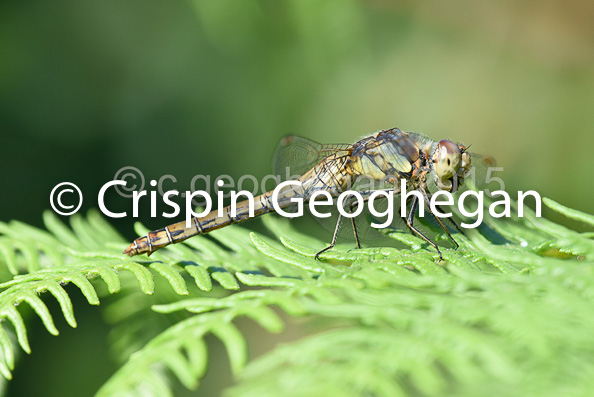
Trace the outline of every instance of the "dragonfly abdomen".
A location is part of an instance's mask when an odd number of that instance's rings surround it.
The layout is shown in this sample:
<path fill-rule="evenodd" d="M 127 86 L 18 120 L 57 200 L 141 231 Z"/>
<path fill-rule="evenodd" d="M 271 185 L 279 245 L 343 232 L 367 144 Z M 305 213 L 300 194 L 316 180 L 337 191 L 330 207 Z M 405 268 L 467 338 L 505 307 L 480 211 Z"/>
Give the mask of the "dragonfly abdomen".
<path fill-rule="evenodd" d="M 149 256 L 155 251 L 170 244 L 174 244 L 185 240 L 196 235 L 208 233 L 234 223 L 239 223 L 251 218 L 249 215 L 249 200 L 237 203 L 235 216 L 232 216 L 231 206 L 224 207 L 219 217 L 219 210 L 214 210 L 202 217 L 196 217 L 192 218 L 190 226 L 186 228 L 186 222 L 185 220 L 148 233 L 146 236 L 140 237 L 133 241 L 122 253 L 132 256 L 146 253 Z M 268 192 L 254 198 L 254 217 L 267 213 L 275 211 L 271 200 L 272 192 Z M 296 192 L 289 189 L 281 193 L 278 198 L 278 207 L 285 208 L 292 204 L 290 199 L 296 196 Z"/>

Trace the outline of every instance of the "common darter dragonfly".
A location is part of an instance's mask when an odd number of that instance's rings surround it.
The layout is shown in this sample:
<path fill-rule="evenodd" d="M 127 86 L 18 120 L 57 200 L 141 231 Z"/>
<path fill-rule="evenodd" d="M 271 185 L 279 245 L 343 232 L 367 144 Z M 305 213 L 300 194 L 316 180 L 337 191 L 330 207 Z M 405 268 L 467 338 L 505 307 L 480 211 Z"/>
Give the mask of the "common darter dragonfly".
<path fill-rule="evenodd" d="M 293 170 L 304 170 L 295 181 L 301 182 L 300 186 L 290 185 L 279 191 L 277 206 L 284 209 L 292 205 L 295 198 L 302 198 L 306 203 L 315 191 L 323 190 L 335 197 L 355 186 L 358 180 L 365 178 L 382 182 L 382 189 L 400 193 L 400 181 L 405 179 L 407 191 L 416 190 L 420 192 L 428 208 L 431 195 L 429 184 L 433 183 L 435 188 L 453 193 L 462 185 L 471 168 L 471 157 L 466 147 L 448 140 L 434 141 L 420 134 L 404 132 L 397 128 L 376 132 L 352 144 L 321 144 L 296 136 L 287 136 L 281 141 L 277 150 L 276 168 L 283 165 L 294 166 Z M 132 256 L 146 253 L 148 255 L 165 246 L 182 241 L 198 234 L 205 234 L 220 228 L 249 219 L 249 200 L 236 204 L 236 215 L 231 217 L 231 206 L 224 207 L 221 217 L 216 209 L 202 217 L 194 217 L 189 228 L 185 220 L 154 231 L 136 239 L 123 253 Z M 415 195 L 411 200 L 408 215 L 404 220 L 410 230 L 435 248 L 441 260 L 442 256 L 438 246 L 421 232 L 414 224 L 415 213 L 419 204 L 419 198 Z M 254 198 L 254 217 L 275 211 L 271 202 L 272 190 Z M 334 247 L 342 218 L 339 214 L 332 240 L 329 246 L 316 254 L 316 259 L 324 252 Z M 458 245 L 440 218 L 433 216 L 456 246 Z M 350 218 L 358 249 L 360 244 L 354 218 Z M 375 190 L 358 191 L 364 199 L 369 197 Z M 459 231 L 458 226 L 450 219 Z"/>

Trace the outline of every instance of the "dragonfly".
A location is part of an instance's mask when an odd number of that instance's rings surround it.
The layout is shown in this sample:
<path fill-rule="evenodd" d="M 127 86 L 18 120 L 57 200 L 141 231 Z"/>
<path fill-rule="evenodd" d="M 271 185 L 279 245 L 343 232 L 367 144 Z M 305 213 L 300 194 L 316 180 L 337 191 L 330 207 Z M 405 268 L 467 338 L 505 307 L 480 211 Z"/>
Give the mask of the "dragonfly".
<path fill-rule="evenodd" d="M 287 136 L 282 139 L 277 149 L 275 164 L 277 170 L 286 166 L 299 175 L 294 179 L 298 184 L 287 185 L 278 192 L 277 208 L 287 208 L 293 206 L 295 197 L 307 202 L 315 192 L 322 190 L 335 197 L 355 186 L 362 179 L 381 181 L 380 189 L 358 191 L 365 201 L 377 190 L 400 192 L 401 181 L 405 180 L 407 191 L 418 190 L 428 209 L 432 194 L 430 188 L 447 191 L 453 193 L 461 187 L 471 168 L 471 156 L 466 146 L 447 140 L 435 141 L 419 133 L 408 133 L 396 128 L 376 132 L 352 144 L 322 144 L 297 136 Z M 196 235 L 205 234 L 232 224 L 239 223 L 251 218 L 249 211 L 250 201 L 246 200 L 236 204 L 236 213 L 233 217 L 230 205 L 221 210 L 214 210 L 204 216 L 193 218 L 189 228 L 185 220 L 151 232 L 133 241 L 122 253 L 129 255 L 150 254 L 165 246 L 183 241 Z M 420 237 L 435 249 L 442 261 L 442 254 L 438 246 L 414 225 L 415 214 L 420 202 L 418 195 L 412 195 L 405 223 L 412 233 Z M 253 217 L 275 212 L 271 199 L 274 191 L 269 191 L 255 197 L 253 201 Z M 339 215 L 330 245 L 317 253 L 314 257 L 319 260 L 321 254 L 335 247 L 343 216 Z M 457 248 L 458 244 L 440 218 L 433 216 Z M 357 247 L 361 248 L 355 221 L 350 217 Z M 450 218 L 457 230 L 461 232 L 457 224 Z"/>

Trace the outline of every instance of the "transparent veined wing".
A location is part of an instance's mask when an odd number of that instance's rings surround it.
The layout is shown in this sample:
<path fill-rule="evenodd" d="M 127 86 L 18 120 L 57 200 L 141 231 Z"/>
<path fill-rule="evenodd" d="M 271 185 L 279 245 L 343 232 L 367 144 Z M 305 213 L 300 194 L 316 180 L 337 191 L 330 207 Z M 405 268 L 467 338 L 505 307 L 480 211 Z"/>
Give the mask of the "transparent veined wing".
<path fill-rule="evenodd" d="M 280 176 L 282 180 L 294 179 L 304 174 L 318 164 L 328 156 L 337 155 L 331 162 L 326 162 L 319 172 L 324 173 L 333 168 L 333 164 L 337 164 L 337 168 L 344 164 L 345 156 L 351 155 L 353 144 L 321 144 L 303 137 L 290 135 L 283 138 L 280 142 L 276 150 L 273 162 L 274 173 Z M 338 218 L 338 209 L 334 206 L 322 210 L 332 214 L 328 219 L 312 216 L 332 237 Z M 360 237 L 365 240 L 376 239 L 383 236 L 368 225 L 365 216 L 360 216 L 355 219 Z M 349 240 L 353 240 L 353 231 L 349 219 L 343 219 L 342 226 L 339 231 L 339 236 L 344 237 Z M 289 212 L 295 209 L 289 208 L 285 210 Z M 318 175 L 322 179 L 327 179 L 322 175 Z M 370 188 L 365 185 L 361 188 Z"/>
<path fill-rule="evenodd" d="M 294 179 L 300 176 L 309 170 L 323 159 L 331 155 L 339 153 L 348 155 L 352 146 L 351 144 L 321 144 L 309 139 L 298 136 L 288 135 L 281 139 L 276 149 L 273 161 L 273 167 L 275 174 L 280 176 L 284 180 Z"/>
<path fill-rule="evenodd" d="M 468 189 L 483 191 L 489 196 L 492 191 L 505 190 L 505 184 L 502 178 L 503 167 L 499 166 L 494 158 L 490 156 L 485 156 L 474 153 L 470 153 L 471 157 L 471 167 L 465 178 L 464 183 Z"/>

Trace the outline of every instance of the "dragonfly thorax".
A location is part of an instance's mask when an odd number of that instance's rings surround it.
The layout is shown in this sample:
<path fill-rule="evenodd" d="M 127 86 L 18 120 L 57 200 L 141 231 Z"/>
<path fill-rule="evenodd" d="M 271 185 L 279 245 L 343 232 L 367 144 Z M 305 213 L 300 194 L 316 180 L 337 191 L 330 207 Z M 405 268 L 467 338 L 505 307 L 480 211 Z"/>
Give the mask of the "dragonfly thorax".
<path fill-rule="evenodd" d="M 395 178 L 400 179 L 410 179 L 414 171 L 419 168 L 421 160 L 420 156 L 419 143 L 411 136 L 396 128 L 394 129 L 381 131 L 356 143 L 351 156 L 351 167 L 355 175 L 374 179 L 380 181 L 387 181 Z"/>

